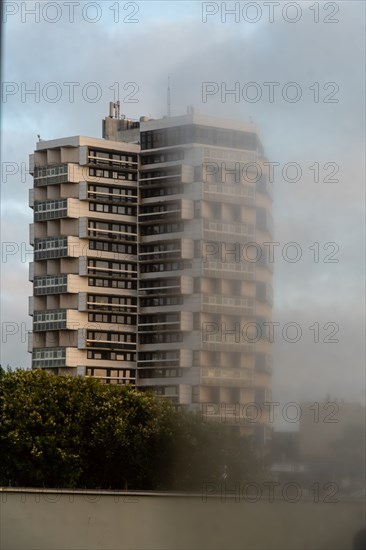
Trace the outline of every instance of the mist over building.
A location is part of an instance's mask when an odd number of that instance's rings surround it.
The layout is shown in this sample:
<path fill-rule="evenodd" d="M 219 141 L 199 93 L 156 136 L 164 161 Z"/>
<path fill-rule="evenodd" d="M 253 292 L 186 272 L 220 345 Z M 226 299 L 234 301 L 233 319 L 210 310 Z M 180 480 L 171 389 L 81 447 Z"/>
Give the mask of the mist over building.
<path fill-rule="evenodd" d="M 43 368 L 54 373 L 94 377 L 109 384 L 128 384 L 170 399 L 179 408 L 201 409 L 207 420 L 223 420 L 241 428 L 241 433 L 254 433 L 246 418 L 254 413 L 243 409 L 248 403 L 260 407 L 271 399 L 272 354 L 263 324 L 271 319 L 272 297 L 272 272 L 263 243 L 272 240 L 271 198 L 262 143 L 254 124 L 197 115 L 190 107 L 186 115 L 152 120 L 145 116 L 134 122 L 119 114 L 119 104 L 111 103 L 109 116 L 103 122 L 103 140 L 80 136 L 39 142 L 30 163 L 35 185 L 30 194 L 30 204 L 34 212 L 34 222 L 31 226 L 31 243 L 34 247 L 34 262 L 30 264 L 30 277 L 34 288 L 30 303 L 30 313 L 33 317 L 33 333 L 30 343 L 33 368 Z M 255 428 L 257 442 L 264 446 L 272 434 L 265 410 Z"/>

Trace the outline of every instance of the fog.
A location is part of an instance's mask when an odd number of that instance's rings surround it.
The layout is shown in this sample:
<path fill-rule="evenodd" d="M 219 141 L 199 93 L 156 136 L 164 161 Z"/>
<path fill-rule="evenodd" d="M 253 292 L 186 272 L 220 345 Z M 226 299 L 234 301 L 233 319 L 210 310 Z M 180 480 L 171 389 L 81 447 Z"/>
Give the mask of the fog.
<path fill-rule="evenodd" d="M 348 427 L 364 425 L 365 384 L 364 309 L 365 185 L 365 109 L 364 98 L 365 66 L 365 3 L 356 1 L 336 2 L 150 2 L 81 2 L 72 9 L 63 2 L 41 3 L 33 15 L 25 10 L 40 3 L 6 2 L 3 39 L 1 233 L 2 246 L 1 281 L 2 332 L 1 365 L 30 368 L 30 355 L 27 350 L 27 332 L 32 329 L 27 304 L 33 288 L 28 281 L 28 262 L 32 260 L 28 226 L 33 216 L 28 204 L 28 191 L 32 186 L 27 156 L 34 151 L 37 141 L 79 135 L 102 137 L 102 119 L 108 115 L 109 101 L 120 100 L 122 113 L 134 120 L 145 114 L 154 118 L 183 115 L 191 105 L 195 113 L 254 123 L 259 130 L 266 160 L 273 165 L 273 296 L 272 320 L 274 324 L 272 401 L 280 403 L 275 412 L 275 430 L 301 434 L 301 415 L 293 421 L 283 412 L 288 402 L 300 405 L 304 421 L 313 403 L 336 403 L 342 429 L 329 439 L 361 453 L 362 438 L 347 442 Z M 293 443 L 297 450 L 292 456 L 281 439 L 275 461 L 311 463 L 309 438 Z M 343 474 L 331 459 L 330 446 L 323 457 L 340 483 L 360 484 L 363 473 L 359 461 Z M 310 429 L 313 443 L 328 437 L 325 423 L 323 436 L 304 422 L 302 429 Z M 288 324 L 297 329 L 297 337 L 282 330 Z M 170 107 L 166 92 L 170 80 Z M 322 482 L 330 479 L 321 471 Z"/>

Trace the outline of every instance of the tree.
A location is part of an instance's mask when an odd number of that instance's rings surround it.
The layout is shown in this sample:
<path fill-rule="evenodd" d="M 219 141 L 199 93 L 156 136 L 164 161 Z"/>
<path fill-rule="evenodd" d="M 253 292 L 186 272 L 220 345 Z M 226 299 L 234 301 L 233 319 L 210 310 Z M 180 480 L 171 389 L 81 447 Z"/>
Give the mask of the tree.
<path fill-rule="evenodd" d="M 252 477 L 259 467 L 250 450 L 247 439 L 232 436 L 223 425 L 204 424 L 197 413 L 176 413 L 169 401 L 123 386 L 101 384 L 96 379 L 53 375 L 41 370 L 26 371 L 18 370 L 0 373 L 0 484 L 7 485 L 42 487 L 128 489 L 200 490 L 204 482 L 219 481 L 224 471 L 235 480 Z"/>

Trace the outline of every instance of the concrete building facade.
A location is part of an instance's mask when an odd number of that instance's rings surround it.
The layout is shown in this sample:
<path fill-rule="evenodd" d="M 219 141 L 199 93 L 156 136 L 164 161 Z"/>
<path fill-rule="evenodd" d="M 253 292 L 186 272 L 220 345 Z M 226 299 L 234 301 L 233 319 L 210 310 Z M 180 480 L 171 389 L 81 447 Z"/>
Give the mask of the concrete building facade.
<path fill-rule="evenodd" d="M 272 354 L 263 323 L 271 320 L 272 298 L 272 270 L 264 243 L 272 241 L 271 192 L 262 144 L 254 125 L 197 115 L 190 111 L 184 116 L 132 121 L 119 117 L 119 106 L 111 105 L 110 116 L 103 121 L 103 139 L 79 137 L 39 142 L 31 159 L 34 187 L 30 193 L 30 204 L 34 211 L 34 222 L 31 227 L 31 242 L 34 247 L 34 261 L 29 268 L 34 290 L 29 312 L 33 317 L 33 334 L 30 343 L 33 368 L 45 368 L 54 372 L 96 377 L 108 383 L 131 384 L 171 399 L 177 407 L 200 408 L 205 403 L 204 416 L 241 426 L 243 431 L 253 431 L 253 422 L 248 427 L 248 417 L 258 416 L 258 410 L 245 408 L 248 403 L 259 406 L 261 421 L 255 425 L 259 440 L 264 441 L 270 436 L 264 403 L 271 400 Z"/>

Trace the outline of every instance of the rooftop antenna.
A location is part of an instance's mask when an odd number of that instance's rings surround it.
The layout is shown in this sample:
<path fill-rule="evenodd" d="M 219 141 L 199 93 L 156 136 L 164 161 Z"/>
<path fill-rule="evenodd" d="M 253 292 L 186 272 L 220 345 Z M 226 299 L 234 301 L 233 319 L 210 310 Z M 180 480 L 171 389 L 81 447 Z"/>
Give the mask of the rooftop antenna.
<path fill-rule="evenodd" d="M 119 119 L 120 117 L 120 102 L 119 100 L 115 102 L 109 102 L 109 117 L 112 118 Z"/>
<path fill-rule="evenodd" d="M 168 80 L 167 97 L 167 116 L 170 117 L 171 117 L 171 104 L 170 87 L 170 78 L 168 75 Z"/>

